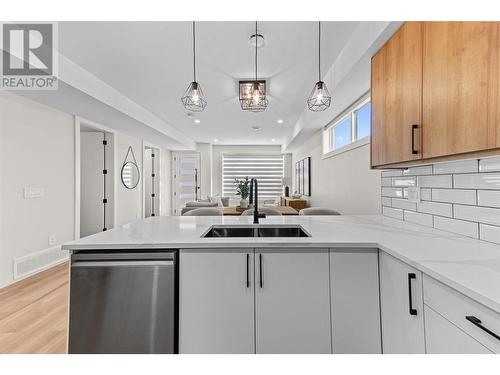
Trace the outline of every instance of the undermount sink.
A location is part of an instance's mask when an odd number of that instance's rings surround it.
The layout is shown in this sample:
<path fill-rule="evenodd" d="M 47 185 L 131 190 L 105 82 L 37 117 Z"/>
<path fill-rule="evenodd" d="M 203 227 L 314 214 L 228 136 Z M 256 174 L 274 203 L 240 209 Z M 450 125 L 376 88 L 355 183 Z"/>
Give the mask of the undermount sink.
<path fill-rule="evenodd" d="M 230 237 L 311 237 L 308 233 L 304 231 L 300 225 L 296 225 L 292 226 L 258 226 L 254 227 L 248 226 L 213 226 L 201 237 L 207 238 Z"/>

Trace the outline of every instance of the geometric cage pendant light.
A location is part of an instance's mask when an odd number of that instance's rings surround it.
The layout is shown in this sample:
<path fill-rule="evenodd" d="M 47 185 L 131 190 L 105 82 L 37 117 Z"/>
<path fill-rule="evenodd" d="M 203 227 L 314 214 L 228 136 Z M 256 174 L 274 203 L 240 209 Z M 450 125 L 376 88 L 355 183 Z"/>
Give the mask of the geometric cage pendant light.
<path fill-rule="evenodd" d="M 200 85 L 196 80 L 196 36 L 195 23 L 194 20 L 192 24 L 193 34 L 193 81 L 189 85 L 184 94 L 181 98 L 181 102 L 186 109 L 193 112 L 201 112 L 206 108 L 207 102 L 203 93 L 202 89 Z"/>
<path fill-rule="evenodd" d="M 266 80 L 258 80 L 258 41 L 259 35 L 257 31 L 258 24 L 256 20 L 255 25 L 255 36 L 254 40 L 255 44 L 255 80 L 239 81 L 239 99 L 242 110 L 254 112 L 260 112 L 265 111 L 268 105 L 267 93 Z"/>
<path fill-rule="evenodd" d="M 330 107 L 331 101 L 331 96 L 327 88 L 325 83 L 321 79 L 321 23 L 319 20 L 318 25 L 318 82 L 315 84 L 307 102 L 309 110 L 316 112 L 323 111 Z"/>

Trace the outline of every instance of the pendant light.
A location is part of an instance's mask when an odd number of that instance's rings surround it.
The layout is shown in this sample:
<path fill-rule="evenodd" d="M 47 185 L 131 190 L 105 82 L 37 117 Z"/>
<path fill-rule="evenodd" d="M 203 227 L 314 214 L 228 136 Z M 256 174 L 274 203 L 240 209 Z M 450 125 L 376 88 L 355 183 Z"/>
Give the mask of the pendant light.
<path fill-rule="evenodd" d="M 196 80 L 196 34 L 195 23 L 194 20 L 192 24 L 193 42 L 193 82 L 190 83 L 187 89 L 181 99 L 183 106 L 188 110 L 194 112 L 201 112 L 206 108 L 207 103 L 200 85 Z"/>
<path fill-rule="evenodd" d="M 255 112 L 259 112 L 263 111 L 267 108 L 268 102 L 266 91 L 266 80 L 258 80 L 258 41 L 259 35 L 257 31 L 258 22 L 256 20 L 255 25 L 255 36 L 254 40 L 255 44 L 255 81 L 239 81 L 239 97 L 242 110 L 247 110 Z"/>
<path fill-rule="evenodd" d="M 308 106 L 309 110 L 316 112 L 323 111 L 330 107 L 331 101 L 331 97 L 325 83 L 321 79 L 321 23 L 319 20 L 318 25 L 318 81 L 315 85 L 307 101 Z"/>

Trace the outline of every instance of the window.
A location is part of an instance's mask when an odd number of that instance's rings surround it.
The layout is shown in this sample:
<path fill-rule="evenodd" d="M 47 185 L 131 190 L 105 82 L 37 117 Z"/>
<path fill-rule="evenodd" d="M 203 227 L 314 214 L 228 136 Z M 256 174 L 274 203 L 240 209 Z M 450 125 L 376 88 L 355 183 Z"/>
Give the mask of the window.
<path fill-rule="evenodd" d="M 282 195 L 282 182 L 284 166 L 283 155 L 263 155 L 223 154 L 222 173 L 223 195 L 233 197 L 236 195 L 236 188 L 234 184 L 235 178 L 239 179 L 243 179 L 247 176 L 257 178 L 258 182 L 258 187 L 259 201 L 264 200 L 273 200 Z"/>
<path fill-rule="evenodd" d="M 326 154 L 330 152 L 335 151 L 347 146 L 352 143 L 370 136 L 371 122 L 371 108 L 370 97 L 364 96 L 326 127 L 323 133 L 323 153 Z"/>

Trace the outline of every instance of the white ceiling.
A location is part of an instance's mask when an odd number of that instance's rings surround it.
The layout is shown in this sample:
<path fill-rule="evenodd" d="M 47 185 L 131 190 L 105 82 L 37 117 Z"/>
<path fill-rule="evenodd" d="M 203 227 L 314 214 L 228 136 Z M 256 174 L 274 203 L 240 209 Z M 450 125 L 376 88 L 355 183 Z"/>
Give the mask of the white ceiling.
<path fill-rule="evenodd" d="M 272 144 L 272 137 L 277 145 L 284 142 L 304 109 L 306 100 L 317 78 L 317 22 L 259 22 L 259 31 L 266 38 L 266 46 L 259 50 L 259 76 L 268 80 L 269 90 L 269 108 L 263 113 L 250 113 L 241 110 L 238 101 L 238 79 L 253 78 L 254 64 L 254 52 L 247 40 L 254 30 L 254 22 L 198 22 L 197 27 L 197 79 L 204 91 L 209 104 L 204 112 L 196 115 L 202 122 L 196 125 L 181 105 L 180 98 L 192 78 L 191 22 L 60 22 L 59 27 L 59 52 L 165 122 L 197 142 L 210 142 L 217 138 L 221 144 Z M 325 73 L 338 56 L 360 22 L 322 22 L 322 66 Z M 250 128 L 256 124 L 262 129 L 257 133 Z M 278 119 L 284 119 L 283 125 L 276 124 Z"/>

